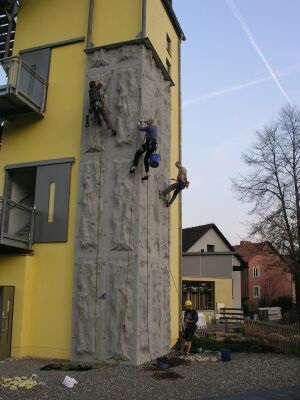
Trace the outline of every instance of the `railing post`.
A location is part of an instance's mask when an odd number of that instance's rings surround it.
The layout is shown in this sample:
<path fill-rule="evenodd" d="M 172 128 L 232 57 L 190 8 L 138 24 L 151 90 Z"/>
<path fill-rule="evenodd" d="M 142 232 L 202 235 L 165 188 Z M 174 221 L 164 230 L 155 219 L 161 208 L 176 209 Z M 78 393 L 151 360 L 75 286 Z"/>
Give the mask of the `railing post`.
<path fill-rule="evenodd" d="M 34 229 L 35 219 L 35 215 L 36 211 L 35 207 L 34 207 L 31 214 L 31 224 L 29 236 L 29 243 L 30 251 L 32 246 L 33 241 Z"/>
<path fill-rule="evenodd" d="M 6 200 L 4 197 L 3 201 L 2 212 L 1 221 L 1 225 L 0 240 L 1 244 L 3 242 L 4 228 L 5 219 L 6 205 Z"/>

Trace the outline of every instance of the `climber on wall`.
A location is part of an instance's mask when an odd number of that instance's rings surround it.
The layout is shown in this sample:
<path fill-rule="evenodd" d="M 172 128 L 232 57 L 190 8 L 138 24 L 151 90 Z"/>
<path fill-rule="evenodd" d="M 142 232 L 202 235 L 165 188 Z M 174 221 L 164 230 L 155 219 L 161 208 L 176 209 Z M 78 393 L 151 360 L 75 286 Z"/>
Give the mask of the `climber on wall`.
<path fill-rule="evenodd" d="M 143 153 L 146 153 L 144 157 L 144 163 L 146 175 L 141 180 L 149 180 L 149 161 L 151 154 L 155 152 L 157 148 L 157 142 L 158 130 L 156 125 L 154 125 L 154 119 L 149 119 L 145 121 L 145 124 L 141 121 L 138 122 L 139 130 L 141 132 L 145 132 L 145 140 L 141 147 L 135 154 L 133 164 L 130 170 L 130 173 L 134 173 L 135 170 L 138 165 L 139 159 Z"/>
<path fill-rule="evenodd" d="M 161 193 L 164 197 L 169 193 L 174 190 L 174 192 L 170 201 L 166 198 L 166 207 L 169 207 L 173 202 L 176 198 L 179 193 L 184 189 L 189 187 L 189 182 L 187 179 L 187 172 L 186 168 L 183 167 L 179 161 L 178 160 L 175 164 L 179 171 L 177 176 L 176 183 L 172 184 L 162 191 Z"/>
<path fill-rule="evenodd" d="M 105 97 L 105 93 L 108 86 L 108 82 L 105 88 L 103 88 L 104 84 L 100 79 L 96 81 L 90 81 L 89 86 L 90 87 L 89 92 L 89 102 L 90 100 L 89 114 L 94 114 L 94 120 L 96 121 L 97 125 L 101 125 L 101 116 L 105 123 L 108 130 L 111 130 L 113 135 L 115 136 L 116 132 L 113 127 L 109 117 L 110 113 L 106 104 Z M 89 115 L 86 115 L 86 127 L 89 127 Z"/>

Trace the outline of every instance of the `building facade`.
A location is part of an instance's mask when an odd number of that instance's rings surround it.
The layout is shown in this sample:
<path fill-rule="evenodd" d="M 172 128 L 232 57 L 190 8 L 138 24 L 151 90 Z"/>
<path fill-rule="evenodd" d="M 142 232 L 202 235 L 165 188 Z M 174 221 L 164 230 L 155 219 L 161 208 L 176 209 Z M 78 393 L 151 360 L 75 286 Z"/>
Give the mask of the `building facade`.
<path fill-rule="evenodd" d="M 1 63 L 5 78 L 0 90 L 0 117 L 3 123 L 0 165 L 1 209 L 0 285 L 3 312 L 9 295 L 10 312 L 5 313 L 11 335 L 11 343 L 3 352 L 16 357 L 32 356 L 93 360 L 113 358 L 128 360 L 137 364 L 164 353 L 178 339 L 179 321 L 179 302 L 176 285 L 180 283 L 180 200 L 168 211 L 159 198 L 158 191 L 167 185 L 176 161 L 180 158 L 180 45 L 184 37 L 169 0 L 116 0 L 51 0 L 24 0 L 8 5 L 0 0 L 0 8 L 8 7 L 12 16 L 9 45 L 3 53 Z M 149 182 L 141 181 L 143 163 L 132 176 L 129 171 L 135 151 L 144 139 L 135 126 L 139 119 L 154 118 L 159 130 L 158 145 L 162 160 L 158 169 L 151 169 Z M 113 136 L 103 117 L 99 124 L 89 116 L 89 83 L 101 79 L 105 90 L 104 98 L 107 114 L 117 134 Z M 176 284 L 170 284 L 170 271 Z M 14 7 L 19 5 L 16 21 Z"/>
<path fill-rule="evenodd" d="M 218 313 L 219 305 L 228 308 L 241 308 L 241 272 L 246 266 L 241 258 L 220 231 L 215 224 L 208 224 L 189 228 L 183 229 L 183 234 L 182 283 L 182 292 L 183 302 L 188 299 L 193 302 L 193 307 L 204 314 L 207 322 L 211 322 Z"/>
<path fill-rule="evenodd" d="M 278 298 L 287 296 L 292 298 L 293 294 L 292 275 L 290 271 L 289 265 L 285 259 L 279 254 L 269 242 L 255 243 L 248 241 L 241 241 L 239 245 L 233 246 L 246 263 L 248 263 L 248 268 L 242 276 L 242 297 L 249 300 L 250 308 L 255 308 L 259 306 L 259 301 L 262 300 L 269 302 Z"/>

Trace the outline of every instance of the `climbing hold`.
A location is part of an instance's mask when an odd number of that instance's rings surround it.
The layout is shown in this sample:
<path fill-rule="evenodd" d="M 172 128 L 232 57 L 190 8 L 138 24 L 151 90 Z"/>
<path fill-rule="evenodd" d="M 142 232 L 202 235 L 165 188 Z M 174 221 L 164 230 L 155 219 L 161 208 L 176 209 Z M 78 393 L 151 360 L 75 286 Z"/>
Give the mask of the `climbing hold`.
<path fill-rule="evenodd" d="M 161 159 L 160 155 L 157 153 L 152 153 L 150 156 L 149 163 L 152 168 L 157 168 L 159 166 Z"/>

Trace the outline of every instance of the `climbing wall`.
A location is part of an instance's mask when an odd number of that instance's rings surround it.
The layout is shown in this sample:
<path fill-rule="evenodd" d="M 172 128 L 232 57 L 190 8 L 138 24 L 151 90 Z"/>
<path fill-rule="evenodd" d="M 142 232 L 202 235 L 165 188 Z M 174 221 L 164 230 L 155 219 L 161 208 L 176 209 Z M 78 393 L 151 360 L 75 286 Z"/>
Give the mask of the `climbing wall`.
<path fill-rule="evenodd" d="M 170 346 L 170 303 L 169 248 L 169 218 L 168 211 L 159 195 L 159 191 L 168 185 L 170 157 L 170 82 L 166 81 L 150 50 L 140 45 L 125 45 L 117 49 L 97 50 L 88 55 L 88 62 L 84 113 L 89 112 L 88 83 L 92 80 L 101 79 L 107 88 L 106 99 L 112 123 L 118 133 L 114 137 L 104 124 L 98 126 L 91 120 L 90 127 L 83 126 L 81 149 L 75 256 L 73 314 L 73 341 L 72 358 L 85 361 L 119 359 L 138 364 L 166 353 Z M 140 147 L 144 136 L 137 130 L 137 122 L 143 115 L 147 118 L 154 118 L 159 130 L 158 151 L 162 157 L 160 168 L 150 170 L 150 181 L 141 181 L 143 172 L 143 157 L 134 175 L 129 172 L 136 149 Z"/>

